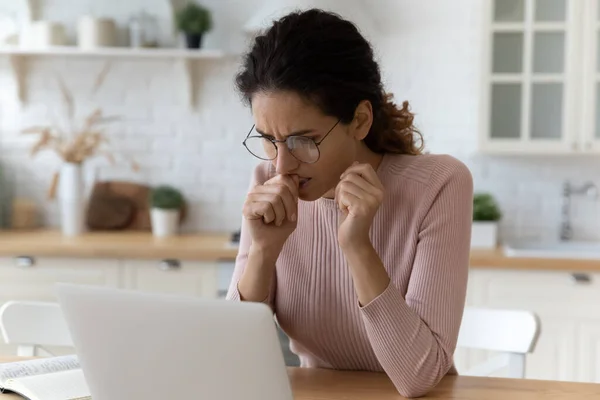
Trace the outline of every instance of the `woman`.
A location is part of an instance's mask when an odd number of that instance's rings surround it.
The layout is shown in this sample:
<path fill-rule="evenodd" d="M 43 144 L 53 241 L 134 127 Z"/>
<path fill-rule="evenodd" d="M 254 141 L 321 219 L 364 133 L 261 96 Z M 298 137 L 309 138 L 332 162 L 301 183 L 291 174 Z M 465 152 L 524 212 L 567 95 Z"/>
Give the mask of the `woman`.
<path fill-rule="evenodd" d="M 236 80 L 237 87 L 249 103 L 255 123 L 243 143 L 253 155 L 265 161 L 256 168 L 244 206 L 240 249 L 227 299 L 268 303 L 290 340 L 291 350 L 299 356 L 302 366 L 349 370 L 386 371 L 401 395 L 412 397 L 426 394 L 446 373 L 457 373 L 452 361 L 465 300 L 469 256 L 473 191 L 470 170 L 451 156 L 422 154 L 422 144 L 406 102 L 400 110 L 385 93 L 371 47 L 352 23 L 318 9 L 286 15 L 255 41 Z"/>

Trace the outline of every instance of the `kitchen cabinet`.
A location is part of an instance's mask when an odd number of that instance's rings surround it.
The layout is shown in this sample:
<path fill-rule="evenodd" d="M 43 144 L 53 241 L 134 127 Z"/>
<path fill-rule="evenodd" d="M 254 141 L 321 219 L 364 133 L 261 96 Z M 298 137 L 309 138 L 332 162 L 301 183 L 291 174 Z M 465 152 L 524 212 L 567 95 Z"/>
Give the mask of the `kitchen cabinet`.
<path fill-rule="evenodd" d="M 480 149 L 486 153 L 527 154 L 599 154 L 600 148 L 600 0 L 486 0 L 484 21 L 483 72 Z"/>
<path fill-rule="evenodd" d="M 217 298 L 219 294 L 219 287 L 218 282 L 220 266 L 218 262 L 203 262 L 181 261 L 174 259 L 156 261 L 138 260 L 127 260 L 123 262 L 125 277 L 125 288 L 135 290 L 158 293 L 166 293 L 187 295 L 205 298 Z"/>
<path fill-rule="evenodd" d="M 54 286 L 55 282 L 64 282 L 105 286 L 110 287 L 119 287 L 121 280 L 120 264 L 118 260 L 55 258 L 20 256 L 22 257 L 6 257 L 0 258 L 0 305 L 9 300 L 25 300 L 56 301 Z M 16 346 L 9 346 L 0 341 L 0 354 L 16 354 Z M 57 353 L 64 353 L 59 349 L 52 349 Z"/>
<path fill-rule="evenodd" d="M 221 269 L 231 269 L 230 265 L 217 262 L 181 261 L 176 259 L 154 260 L 112 259 L 43 257 L 18 256 L 20 257 L 0 257 L 0 305 L 10 300 L 56 301 L 54 286 L 56 282 L 65 282 L 137 290 L 145 292 L 177 294 L 195 296 L 201 298 L 216 298 L 224 284 Z M 0 339 L 0 354 L 16 354 L 16 346 L 4 344 Z M 53 354 L 65 354 L 72 353 L 72 348 L 47 348 Z"/>
<path fill-rule="evenodd" d="M 54 284 L 58 282 L 65 282 L 96 285 L 158 293 L 175 293 L 206 298 L 216 298 L 225 285 L 222 270 L 231 271 L 231 264 L 214 261 L 182 261 L 177 259 L 145 260 L 123 259 L 101 259 L 34 257 L 0 257 L 0 303 L 10 299 L 26 299 L 46 301 L 55 301 Z"/>
<path fill-rule="evenodd" d="M 584 137 L 588 140 L 589 151 L 596 153 L 600 153 L 600 0 L 587 0 L 589 14 L 585 20 L 584 27 L 585 32 L 583 45 L 584 51 L 584 73 L 583 78 L 584 84 L 583 101 L 582 108 Z"/>
<path fill-rule="evenodd" d="M 541 324 L 541 333 L 534 353 L 528 356 L 526 368 L 526 378 L 590 382 L 600 382 L 600 307 L 600 273 L 572 274 L 565 265 L 565 271 L 526 271 L 495 269 L 471 269 L 468 283 L 467 304 L 471 306 L 530 310 L 539 316 Z M 483 360 L 492 354 L 488 352 L 460 349 L 456 353 L 456 361 L 459 372 Z"/>
<path fill-rule="evenodd" d="M 576 338 L 577 340 L 577 349 L 576 347 L 577 356 L 580 361 L 580 365 L 579 376 L 581 381 L 600 382 L 600 320 L 594 320 L 590 319 L 581 322 L 580 328 Z"/>
<path fill-rule="evenodd" d="M 0 258 L 0 303 L 7 300 L 30 299 L 45 301 L 52 301 L 56 299 L 54 291 L 54 283 L 59 282 L 98 285 L 110 287 L 119 287 L 121 281 L 120 260 L 100 259 L 80 259 L 35 257 L 23 256 L 21 257 L 10 257 Z"/>

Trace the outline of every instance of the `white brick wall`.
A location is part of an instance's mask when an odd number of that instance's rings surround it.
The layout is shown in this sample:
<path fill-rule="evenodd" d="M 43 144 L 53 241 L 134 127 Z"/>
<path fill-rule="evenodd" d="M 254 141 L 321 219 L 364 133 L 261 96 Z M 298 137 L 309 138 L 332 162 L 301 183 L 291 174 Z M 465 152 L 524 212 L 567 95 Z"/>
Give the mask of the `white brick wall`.
<path fill-rule="evenodd" d="M 47 122 L 50 117 L 62 115 L 60 96 L 53 79 L 54 71 L 60 71 L 68 85 L 73 88 L 82 115 L 99 105 L 108 113 L 126 116 L 128 121 L 113 126 L 109 132 L 114 146 L 140 163 L 143 169 L 137 174 L 122 166 L 110 166 L 105 162 L 97 162 L 89 167 L 101 179 L 127 179 L 154 184 L 166 182 L 181 187 L 193 206 L 185 229 L 227 231 L 238 228 L 242 203 L 250 171 L 255 161 L 246 154 L 240 143 L 252 122 L 249 111 L 243 107 L 233 89 L 232 79 L 238 67 L 237 60 L 229 59 L 197 64 L 199 81 L 198 107 L 190 111 L 183 98 L 185 79 L 177 63 L 167 60 L 139 61 L 115 60 L 103 87 L 93 98 L 89 96 L 94 77 L 104 65 L 97 60 L 54 58 L 33 58 L 29 64 L 29 103 L 22 108 L 16 103 L 7 59 L 0 59 L 0 155 L 8 170 L 9 179 L 17 183 L 16 194 L 33 197 L 45 211 L 45 219 L 50 224 L 57 224 L 57 209 L 43 197 L 55 164 L 53 157 L 43 156 L 32 161 L 27 158 L 27 140 L 15 133 L 23 126 Z M 417 114 L 416 122 L 426 137 L 428 150 L 453 154 L 466 162 L 472 170 L 477 190 L 490 191 L 497 196 L 505 214 L 501 236 L 555 237 L 559 225 L 561 185 L 566 178 L 579 182 L 589 179 L 600 184 L 600 162 L 591 157 L 578 159 L 566 157 L 483 157 L 475 153 L 478 130 L 481 35 L 481 0 L 463 0 L 451 2 L 444 0 L 379 0 L 372 3 L 374 18 L 385 26 L 385 35 L 369 35 L 379 54 L 388 88 L 396 94 L 398 102 L 408 98 Z M 206 38 L 206 45 L 234 51 L 244 49 L 245 39 L 238 29 L 248 15 L 261 1 L 203 1 L 213 8 L 218 24 L 215 31 Z M 67 0 L 51 0 L 40 15 L 73 24 L 78 14 L 103 6 L 102 13 L 114 16 L 117 11 L 100 0 L 77 1 L 77 5 Z M 600 239 L 600 205 L 578 197 L 574 202 L 574 227 L 577 237 Z M 143 2 L 130 2 L 115 15 L 122 21 Z"/>
<path fill-rule="evenodd" d="M 252 122 L 249 111 L 242 105 L 233 89 L 231 80 L 237 68 L 237 62 L 229 60 L 215 62 L 215 66 L 200 66 L 204 91 L 200 92 L 198 109 L 190 111 L 181 94 L 185 84 L 184 77 L 177 74 L 174 61 L 162 60 L 138 62 L 116 61 L 103 86 L 94 98 L 89 95 L 94 76 L 90 71 L 98 70 L 98 60 L 31 59 L 30 70 L 29 103 L 22 108 L 14 105 L 15 98 L 2 99 L 1 131 L 2 160 L 7 164 L 7 175 L 17 183 L 16 195 L 33 197 L 45 210 L 46 222 L 55 226 L 58 217 L 55 205 L 44 199 L 45 190 L 57 164 L 49 153 L 30 161 L 27 154 L 31 140 L 18 134 L 17 129 L 25 126 L 46 123 L 54 116 L 63 116 L 61 97 L 54 80 L 54 71 L 58 70 L 74 93 L 80 118 L 100 106 L 106 114 L 123 116 L 125 120 L 112 125 L 107 130 L 111 144 L 117 153 L 117 166 L 111 166 L 106 160 L 98 160 L 88 166 L 91 174 L 95 174 L 98 179 L 124 179 L 152 184 L 167 183 L 180 187 L 191 203 L 190 218 L 185 228 L 191 230 L 232 230 L 238 227 L 242 197 L 240 187 L 245 189 L 254 160 L 247 155 L 240 142 Z M 127 167 L 129 157 L 142 167 L 138 173 Z M 8 67 L 4 64 L 0 73 L 6 73 Z"/>

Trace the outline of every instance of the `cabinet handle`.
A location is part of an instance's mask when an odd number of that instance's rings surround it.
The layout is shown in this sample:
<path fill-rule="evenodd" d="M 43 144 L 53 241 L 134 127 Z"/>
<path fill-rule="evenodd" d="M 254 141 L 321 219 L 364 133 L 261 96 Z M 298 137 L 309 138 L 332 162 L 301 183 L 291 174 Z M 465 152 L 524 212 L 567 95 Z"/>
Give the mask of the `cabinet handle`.
<path fill-rule="evenodd" d="M 574 283 L 579 284 L 587 284 L 591 283 L 591 278 L 589 274 L 583 273 L 574 273 L 571 275 Z"/>
<path fill-rule="evenodd" d="M 33 267 L 35 264 L 35 260 L 33 257 L 27 256 L 17 256 L 19 257 L 15 257 L 15 266 L 21 268 L 26 268 Z"/>
<path fill-rule="evenodd" d="M 160 262 L 158 268 L 161 270 L 166 271 L 179 270 L 181 267 L 181 263 L 179 260 L 175 259 L 165 259 Z"/>

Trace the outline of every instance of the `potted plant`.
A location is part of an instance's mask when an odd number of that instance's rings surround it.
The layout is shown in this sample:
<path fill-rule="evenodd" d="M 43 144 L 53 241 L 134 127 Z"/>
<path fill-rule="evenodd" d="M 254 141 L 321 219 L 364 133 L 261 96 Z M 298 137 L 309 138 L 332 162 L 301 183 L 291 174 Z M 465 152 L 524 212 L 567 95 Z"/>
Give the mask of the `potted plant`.
<path fill-rule="evenodd" d="M 178 29 L 185 34 L 187 47 L 191 49 L 196 49 L 202 47 L 202 39 L 204 34 L 212 29 L 213 25 L 212 16 L 211 12 L 206 7 L 193 3 L 189 3 L 177 11 L 175 15 L 176 25 Z"/>
<path fill-rule="evenodd" d="M 177 234 L 182 210 L 184 206 L 184 198 L 180 191 L 168 185 L 162 185 L 152 189 L 150 193 L 151 223 L 153 235 L 159 237 L 165 237 Z"/>
<path fill-rule="evenodd" d="M 473 201 L 473 219 L 471 241 L 471 248 L 484 248 L 491 249 L 497 247 L 498 235 L 498 222 L 502 216 L 499 206 L 492 195 L 488 193 L 475 193 Z"/>

